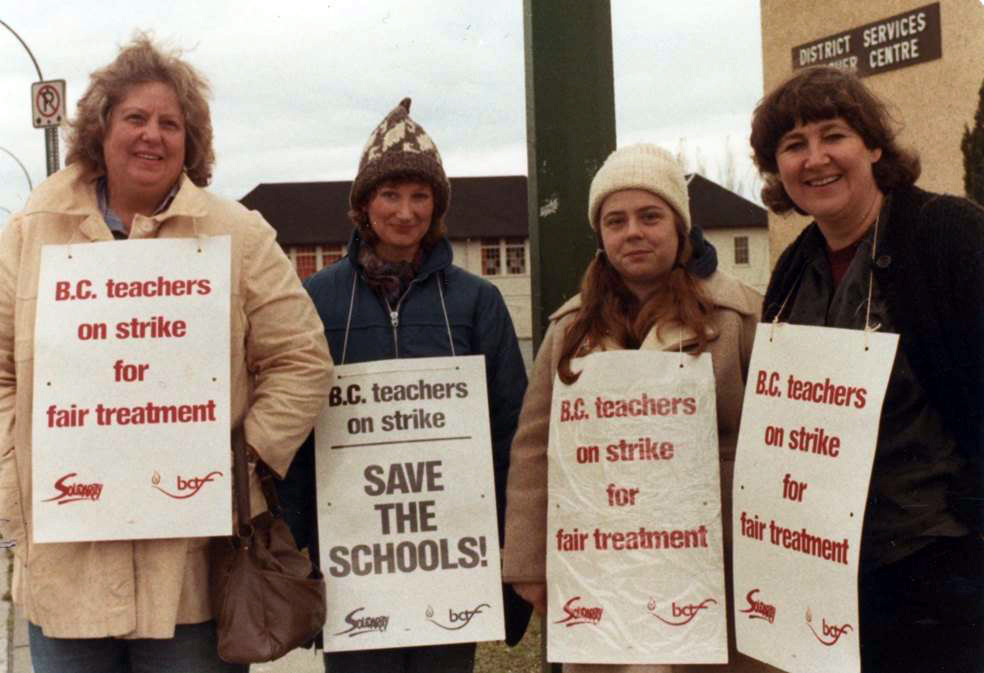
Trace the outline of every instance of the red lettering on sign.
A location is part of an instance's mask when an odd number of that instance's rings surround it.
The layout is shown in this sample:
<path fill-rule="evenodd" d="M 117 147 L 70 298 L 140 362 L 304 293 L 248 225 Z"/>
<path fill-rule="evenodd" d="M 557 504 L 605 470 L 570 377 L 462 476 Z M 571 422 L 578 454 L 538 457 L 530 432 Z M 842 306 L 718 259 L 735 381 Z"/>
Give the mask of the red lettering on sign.
<path fill-rule="evenodd" d="M 60 505 L 83 500 L 89 500 L 94 501 L 98 500 L 101 494 L 103 487 L 103 483 L 76 483 L 72 484 L 66 483 L 68 479 L 78 476 L 76 472 L 71 472 L 61 477 L 54 483 L 54 487 L 60 494 L 42 501 L 43 502 L 55 502 Z"/>
<path fill-rule="evenodd" d="M 683 604 L 678 606 L 675 601 L 671 605 L 671 618 L 676 619 L 685 618 L 680 621 L 671 621 L 656 613 L 655 609 L 657 605 L 655 599 L 649 601 L 648 607 L 651 614 L 659 619 L 666 624 L 676 627 L 683 626 L 691 622 L 701 610 L 705 609 L 712 604 L 717 604 L 716 600 L 712 598 L 708 598 L 698 604 Z"/>
<path fill-rule="evenodd" d="M 176 499 L 186 499 L 192 497 L 197 494 L 206 483 L 212 482 L 214 478 L 223 476 L 223 473 L 219 471 L 213 471 L 202 477 L 194 477 L 185 479 L 179 475 L 176 479 L 177 483 L 177 491 L 191 491 L 183 494 L 178 494 L 172 493 L 160 487 L 160 475 L 155 470 L 152 480 L 152 486 L 169 497 Z"/>
<path fill-rule="evenodd" d="M 603 615 L 604 608 L 600 607 L 590 607 L 576 606 L 575 602 L 581 600 L 581 596 L 575 596 L 567 601 L 563 606 L 563 610 L 566 616 L 554 623 L 559 624 L 563 624 L 568 627 L 583 624 L 595 624 L 599 623 Z"/>

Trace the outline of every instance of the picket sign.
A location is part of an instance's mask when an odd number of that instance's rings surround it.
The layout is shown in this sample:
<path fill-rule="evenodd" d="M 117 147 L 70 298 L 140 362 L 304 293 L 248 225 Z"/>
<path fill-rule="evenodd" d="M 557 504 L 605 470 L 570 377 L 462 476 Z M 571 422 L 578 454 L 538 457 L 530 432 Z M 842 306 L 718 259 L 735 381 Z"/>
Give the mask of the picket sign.
<path fill-rule="evenodd" d="M 203 238 L 135 240 L 44 246 L 41 250 L 33 350 L 32 487 L 33 539 L 36 543 L 230 535 L 232 531 L 230 453 L 230 236 Z M 27 344 L 17 343 L 18 368 L 31 366 Z"/>
<path fill-rule="evenodd" d="M 328 615 L 324 631 L 325 651 L 359 650 L 504 639 L 504 625 L 494 483 L 484 357 L 476 356 L 389 360 L 336 366 L 336 380 L 316 427 L 316 475 L 321 566 L 326 576 Z"/>
<path fill-rule="evenodd" d="M 898 335 L 841 329 L 784 324 L 758 325 L 744 401 L 734 478 L 733 519 L 735 613 L 738 650 L 792 673 L 860 673 L 857 579 L 861 532 L 882 406 L 898 343 Z"/>
<path fill-rule="evenodd" d="M 646 663 L 726 663 L 727 639 L 715 385 L 710 354 L 690 355 L 649 351 L 598 352 L 573 361 L 572 368 L 582 370 L 578 380 L 569 386 L 555 379 L 550 421 L 547 542 L 548 621 L 548 661 L 615 664 Z"/>

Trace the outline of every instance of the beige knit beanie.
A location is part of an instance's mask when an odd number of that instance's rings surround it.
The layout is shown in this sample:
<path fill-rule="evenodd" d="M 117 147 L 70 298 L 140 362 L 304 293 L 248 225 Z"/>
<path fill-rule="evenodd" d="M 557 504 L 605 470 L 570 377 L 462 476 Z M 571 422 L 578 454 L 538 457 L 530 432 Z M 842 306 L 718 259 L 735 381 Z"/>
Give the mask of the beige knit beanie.
<path fill-rule="evenodd" d="M 434 220 L 439 220 L 447 210 L 450 197 L 450 187 L 437 147 L 422 127 L 409 117 L 411 98 L 404 98 L 382 121 L 373 131 L 362 153 L 357 174 L 350 191 L 350 207 L 355 211 L 376 185 L 391 176 L 416 175 L 431 185 L 434 191 Z"/>
<path fill-rule="evenodd" d="M 618 149 L 611 153 L 593 178 L 589 193 L 588 216 L 592 229 L 598 230 L 599 211 L 605 198 L 615 192 L 627 189 L 643 189 L 656 194 L 670 205 L 680 216 L 684 224 L 685 233 L 689 233 L 691 224 L 687 184 L 681 167 L 670 152 L 653 144 L 637 144 Z"/>

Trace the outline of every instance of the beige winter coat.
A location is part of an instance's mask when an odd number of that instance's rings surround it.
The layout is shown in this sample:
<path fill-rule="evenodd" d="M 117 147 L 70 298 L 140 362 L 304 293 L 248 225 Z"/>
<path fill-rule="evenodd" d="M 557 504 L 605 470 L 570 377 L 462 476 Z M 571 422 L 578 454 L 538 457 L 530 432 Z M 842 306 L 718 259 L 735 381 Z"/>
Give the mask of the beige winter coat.
<path fill-rule="evenodd" d="M 760 315 L 761 295 L 720 271 L 700 283 L 716 308 L 711 317 L 708 350 L 712 357 L 716 388 L 722 498 L 722 519 L 725 551 L 730 665 L 726 666 L 619 666 L 565 665 L 565 671 L 611 673 L 615 671 L 650 673 L 705 671 L 719 673 L 729 671 L 746 673 L 778 670 L 737 653 L 734 649 L 734 627 L 731 617 L 733 599 L 731 585 L 731 493 L 735 450 L 746 376 L 756 327 Z M 580 307 L 580 296 L 575 296 L 551 316 L 551 322 L 537 355 L 512 446 L 507 487 L 507 503 L 503 560 L 504 582 L 545 582 L 547 486 L 547 450 L 550 411 L 554 382 L 561 354 L 563 337 Z M 696 334 L 678 325 L 666 325 L 662 330 L 652 329 L 639 349 L 674 350 L 696 343 Z"/>
<path fill-rule="evenodd" d="M 0 519 L 2 534 L 16 540 L 13 595 L 30 621 L 40 626 L 48 637 L 172 637 L 175 624 L 205 622 L 212 617 L 207 590 L 208 567 L 206 538 L 45 544 L 32 543 L 31 448 L 34 330 L 41 245 L 48 244 L 80 244 L 114 239 L 98 210 L 94 179 L 74 164 L 51 177 L 34 191 L 25 209 L 10 220 L 0 239 Z M 313 425 L 331 380 L 332 367 L 321 324 L 290 263 L 275 241 L 275 232 L 258 214 L 204 191 L 182 176 L 180 188 L 167 211 L 152 217 L 135 216 L 130 238 L 171 238 L 231 234 L 231 431 L 237 441 L 245 440 L 273 470 L 284 475 L 294 453 Z M 251 488 L 255 511 L 264 504 L 255 482 Z"/>

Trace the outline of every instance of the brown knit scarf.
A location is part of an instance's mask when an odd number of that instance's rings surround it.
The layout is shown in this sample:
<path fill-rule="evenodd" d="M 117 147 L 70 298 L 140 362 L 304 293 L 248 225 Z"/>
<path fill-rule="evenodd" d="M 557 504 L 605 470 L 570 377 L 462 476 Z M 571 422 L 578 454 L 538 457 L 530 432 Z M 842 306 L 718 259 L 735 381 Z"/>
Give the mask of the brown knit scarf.
<path fill-rule="evenodd" d="M 378 257 L 373 249 L 368 245 L 364 245 L 359 249 L 358 262 L 362 266 L 367 284 L 393 308 L 405 292 L 410 283 L 416 276 L 421 268 L 425 257 L 423 247 L 419 248 L 412 261 L 402 261 L 391 262 Z"/>

